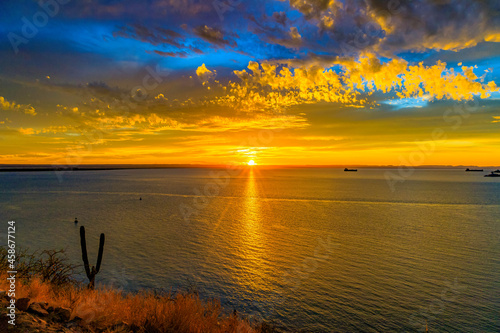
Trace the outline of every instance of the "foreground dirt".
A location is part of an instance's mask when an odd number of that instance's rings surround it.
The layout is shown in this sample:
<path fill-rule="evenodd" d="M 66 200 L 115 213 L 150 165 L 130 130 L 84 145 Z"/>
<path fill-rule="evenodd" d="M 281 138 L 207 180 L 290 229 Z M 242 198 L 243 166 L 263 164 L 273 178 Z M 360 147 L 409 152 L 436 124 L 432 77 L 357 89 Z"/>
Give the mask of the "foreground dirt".
<path fill-rule="evenodd" d="M 8 332 L 19 333 L 99 333 L 103 332 L 110 333 L 127 333 L 136 331 L 135 329 L 123 323 L 107 327 L 90 326 L 86 324 L 84 320 L 78 317 L 70 318 L 71 310 L 66 308 L 59 308 L 49 307 L 47 303 L 33 302 L 26 298 L 18 300 L 15 318 L 15 325 L 8 324 L 11 319 L 8 315 L 9 297 L 3 297 L 0 301 L 0 333 L 6 333 Z"/>

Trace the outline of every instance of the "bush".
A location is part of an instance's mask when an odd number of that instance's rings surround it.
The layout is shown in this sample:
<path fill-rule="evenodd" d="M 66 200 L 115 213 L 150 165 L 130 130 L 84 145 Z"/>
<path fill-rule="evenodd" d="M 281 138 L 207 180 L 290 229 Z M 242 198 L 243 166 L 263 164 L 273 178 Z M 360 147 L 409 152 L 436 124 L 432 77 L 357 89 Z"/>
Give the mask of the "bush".
<path fill-rule="evenodd" d="M 44 282 L 48 282 L 56 286 L 59 286 L 77 283 L 73 276 L 78 265 L 73 265 L 68 263 L 68 259 L 63 250 L 45 250 L 40 252 L 36 251 L 32 253 L 25 249 L 19 249 L 16 253 L 16 264 L 17 277 L 22 280 L 30 281 L 34 277 L 40 278 Z M 0 269 L 4 272 L 10 270 L 8 259 L 8 252 L 6 248 L 0 247 Z"/>

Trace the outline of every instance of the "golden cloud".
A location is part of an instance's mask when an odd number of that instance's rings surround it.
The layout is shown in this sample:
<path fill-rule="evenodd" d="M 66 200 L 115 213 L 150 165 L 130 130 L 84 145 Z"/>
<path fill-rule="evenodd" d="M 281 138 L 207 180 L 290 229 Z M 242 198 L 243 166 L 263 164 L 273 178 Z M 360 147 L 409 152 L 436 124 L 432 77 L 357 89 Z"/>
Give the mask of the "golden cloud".
<path fill-rule="evenodd" d="M 426 96 L 430 99 L 471 100 L 476 94 L 483 98 L 488 97 L 490 92 L 498 91 L 495 81 L 491 81 L 485 84 L 475 75 L 473 67 L 462 67 L 460 72 L 456 72 L 452 69 L 446 69 L 446 63 L 438 61 L 434 66 L 426 66 L 421 63 L 412 66 L 405 60 L 396 58 L 382 64 L 374 54 L 367 54 L 355 59 L 338 59 L 332 62 L 328 68 L 315 64 L 301 65 L 296 67 L 265 62 L 260 64 L 252 61 L 248 63 L 248 70 L 234 71 L 240 82 L 230 82 L 225 86 L 218 85 L 225 94 L 209 98 L 206 103 L 222 105 L 245 111 L 270 110 L 279 111 L 291 106 L 305 103 L 334 102 L 346 105 L 366 105 L 366 98 L 360 94 L 370 94 L 377 91 L 385 93 L 395 92 L 399 98 L 420 97 Z M 339 66 L 340 70 L 334 70 L 332 66 Z M 203 72 L 209 71 L 203 64 Z"/>
<path fill-rule="evenodd" d="M 36 131 L 32 128 L 19 128 L 18 130 L 21 134 L 26 135 L 32 135 L 38 133 L 37 131 Z"/>
<path fill-rule="evenodd" d="M 26 114 L 34 116 L 37 114 L 34 108 L 30 105 L 26 105 L 18 104 L 15 102 L 11 102 L 7 101 L 4 97 L 0 96 L 0 107 L 4 110 L 20 111 L 25 113 Z"/>
<path fill-rule="evenodd" d="M 197 68 L 196 73 L 196 74 L 198 77 L 202 82 L 204 84 L 211 79 L 215 77 L 216 72 L 215 70 L 213 71 L 208 70 L 204 63 L 201 66 Z"/>

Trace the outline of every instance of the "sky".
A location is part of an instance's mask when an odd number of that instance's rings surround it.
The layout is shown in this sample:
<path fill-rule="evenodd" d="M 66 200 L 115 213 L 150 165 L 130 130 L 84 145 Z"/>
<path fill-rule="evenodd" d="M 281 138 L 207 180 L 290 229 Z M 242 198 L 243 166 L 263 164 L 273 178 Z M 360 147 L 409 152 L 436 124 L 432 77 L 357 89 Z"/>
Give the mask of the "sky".
<path fill-rule="evenodd" d="M 262 165 L 500 165 L 500 2 L 496 0 L 259 0 L 253 1 L 231 0 L 80 0 L 7 0 L 0 3 L 0 164 L 225 164 L 255 162 Z"/>

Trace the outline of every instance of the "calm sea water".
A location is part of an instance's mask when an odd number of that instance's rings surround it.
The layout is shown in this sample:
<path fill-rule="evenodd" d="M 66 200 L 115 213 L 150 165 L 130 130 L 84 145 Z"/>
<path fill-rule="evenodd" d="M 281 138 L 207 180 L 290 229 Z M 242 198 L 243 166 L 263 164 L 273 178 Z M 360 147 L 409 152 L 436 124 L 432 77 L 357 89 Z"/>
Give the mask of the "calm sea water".
<path fill-rule="evenodd" d="M 143 288 L 162 288 L 175 291 L 196 285 L 203 298 L 216 297 L 229 310 L 233 309 L 256 320 L 264 318 L 291 331 L 318 332 L 416 332 L 424 330 L 427 319 L 430 332 L 500 332 L 500 178 L 483 178 L 481 173 L 467 173 L 462 170 L 418 170 L 392 191 L 385 180 L 383 169 L 361 169 L 356 173 L 348 173 L 338 169 L 285 169 L 265 170 L 257 167 L 216 183 L 211 175 L 222 170 L 193 169 L 130 170 L 69 172 L 62 175 L 61 183 L 53 172 L 0 173 L 0 221 L 16 220 L 18 246 L 40 249 L 65 248 L 71 260 L 80 264 L 79 225 L 86 226 L 89 254 L 92 261 L 96 261 L 99 233 L 106 233 L 104 258 L 97 282 L 133 291 Z M 0 240 L 5 245 L 5 222 Z M 188 224 L 183 216 L 192 212 Z M 73 222 L 76 216 L 80 222 L 77 227 Z M 207 190 L 212 196 L 203 196 Z"/>

